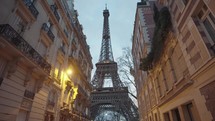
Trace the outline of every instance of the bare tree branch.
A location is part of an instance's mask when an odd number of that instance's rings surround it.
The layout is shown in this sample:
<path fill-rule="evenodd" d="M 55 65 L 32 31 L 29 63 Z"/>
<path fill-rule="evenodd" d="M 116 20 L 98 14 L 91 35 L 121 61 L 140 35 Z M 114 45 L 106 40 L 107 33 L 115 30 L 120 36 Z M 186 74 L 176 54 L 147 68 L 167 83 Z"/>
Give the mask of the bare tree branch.
<path fill-rule="evenodd" d="M 126 47 L 122 49 L 122 57 L 121 55 L 118 59 L 117 57 L 118 68 L 120 76 L 123 80 L 123 83 L 128 86 L 129 92 L 129 94 L 137 100 L 136 91 L 137 86 L 136 85 L 134 79 L 134 67 L 133 58 L 131 53 L 131 49 L 128 47 Z"/>

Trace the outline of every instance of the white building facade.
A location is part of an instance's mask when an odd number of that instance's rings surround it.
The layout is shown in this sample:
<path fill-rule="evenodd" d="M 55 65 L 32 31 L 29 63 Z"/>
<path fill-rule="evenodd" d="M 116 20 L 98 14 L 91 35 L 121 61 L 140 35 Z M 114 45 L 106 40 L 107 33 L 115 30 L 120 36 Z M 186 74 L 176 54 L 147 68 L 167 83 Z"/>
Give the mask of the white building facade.
<path fill-rule="evenodd" d="M 89 114 L 87 106 L 80 103 L 81 107 L 77 114 L 83 114 L 77 116 L 74 112 L 77 106 L 73 103 L 80 94 L 81 91 L 87 94 L 82 96 L 83 99 L 88 98 L 91 87 L 89 85 L 92 67 L 91 56 L 89 52 L 89 48 L 86 42 L 86 38 L 82 31 L 81 26 L 76 15 L 77 11 L 71 11 L 68 6 L 67 1 L 63 0 L 11 0 L 7 1 L 0 1 L 0 52 L 0 120 L 7 121 L 57 121 L 72 120 L 75 116 L 82 120 L 87 120 Z M 72 56 L 77 60 L 81 60 L 76 63 L 72 63 L 70 60 L 72 53 L 76 53 Z M 79 85 L 84 85 L 82 90 Z M 68 113 L 65 118 L 64 114 Z"/>

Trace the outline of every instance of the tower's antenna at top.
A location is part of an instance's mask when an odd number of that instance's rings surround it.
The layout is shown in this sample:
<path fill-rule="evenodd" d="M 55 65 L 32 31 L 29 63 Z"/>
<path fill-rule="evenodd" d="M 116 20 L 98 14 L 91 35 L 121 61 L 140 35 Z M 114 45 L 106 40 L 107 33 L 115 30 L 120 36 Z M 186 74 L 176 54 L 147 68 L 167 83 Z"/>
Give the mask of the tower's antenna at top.
<path fill-rule="evenodd" d="M 107 2 L 105 5 L 105 9 L 107 10 Z"/>

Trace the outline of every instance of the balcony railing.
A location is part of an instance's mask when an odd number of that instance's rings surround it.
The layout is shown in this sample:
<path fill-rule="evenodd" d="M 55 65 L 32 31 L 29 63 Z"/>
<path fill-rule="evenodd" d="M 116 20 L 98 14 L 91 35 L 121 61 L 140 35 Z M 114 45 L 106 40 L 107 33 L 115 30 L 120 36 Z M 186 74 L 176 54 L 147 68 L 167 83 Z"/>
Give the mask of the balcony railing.
<path fill-rule="evenodd" d="M 30 11 L 36 19 L 39 13 L 37 9 L 35 7 L 33 3 L 33 2 L 30 1 L 32 0 L 23 0 L 25 4 Z"/>
<path fill-rule="evenodd" d="M 28 90 L 25 90 L 24 97 L 29 98 L 33 100 L 35 95 L 36 94 Z"/>
<path fill-rule="evenodd" d="M 12 45 L 17 49 L 23 53 L 23 55 L 24 55 L 28 58 L 35 63 L 47 73 L 49 74 L 51 69 L 51 65 L 48 63 L 46 61 L 38 52 L 21 37 L 10 25 L 6 24 L 1 24 L 0 27 L 0 36 L 1 36 Z"/>
<path fill-rule="evenodd" d="M 52 41 L 54 41 L 55 36 L 54 35 L 51 30 L 46 23 L 43 23 L 42 28 L 43 30 L 47 32 L 47 34 Z"/>
<path fill-rule="evenodd" d="M 54 3 L 54 5 L 51 5 L 50 7 L 54 14 L 58 22 L 60 19 L 60 17 L 57 11 L 57 7 Z"/>

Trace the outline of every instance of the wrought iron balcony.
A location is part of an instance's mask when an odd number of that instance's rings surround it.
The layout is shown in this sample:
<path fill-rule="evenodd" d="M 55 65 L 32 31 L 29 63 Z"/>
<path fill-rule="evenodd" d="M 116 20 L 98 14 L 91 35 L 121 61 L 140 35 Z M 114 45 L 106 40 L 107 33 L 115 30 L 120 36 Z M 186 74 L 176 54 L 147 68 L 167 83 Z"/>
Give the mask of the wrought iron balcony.
<path fill-rule="evenodd" d="M 0 36 L 1 36 L 12 45 L 21 52 L 28 58 L 36 64 L 47 73 L 49 74 L 51 69 L 51 65 L 48 63 L 46 61 L 34 48 L 33 49 L 31 45 L 30 45 L 8 24 L 1 24 L 0 27 Z"/>
<path fill-rule="evenodd" d="M 33 15 L 36 19 L 39 13 L 37 9 L 35 7 L 32 1 L 30 0 L 23 0 L 24 2 L 24 3 Z"/>
<path fill-rule="evenodd" d="M 47 34 L 52 41 L 54 41 L 55 36 L 54 35 L 51 30 L 46 23 L 43 23 L 42 28 L 43 30 L 47 32 Z"/>
<path fill-rule="evenodd" d="M 36 94 L 28 90 L 25 90 L 24 97 L 29 98 L 33 100 L 35 95 Z"/>
<path fill-rule="evenodd" d="M 54 14 L 58 22 L 60 19 L 60 17 L 57 11 L 57 7 L 54 3 L 54 5 L 51 5 L 50 7 Z"/>

